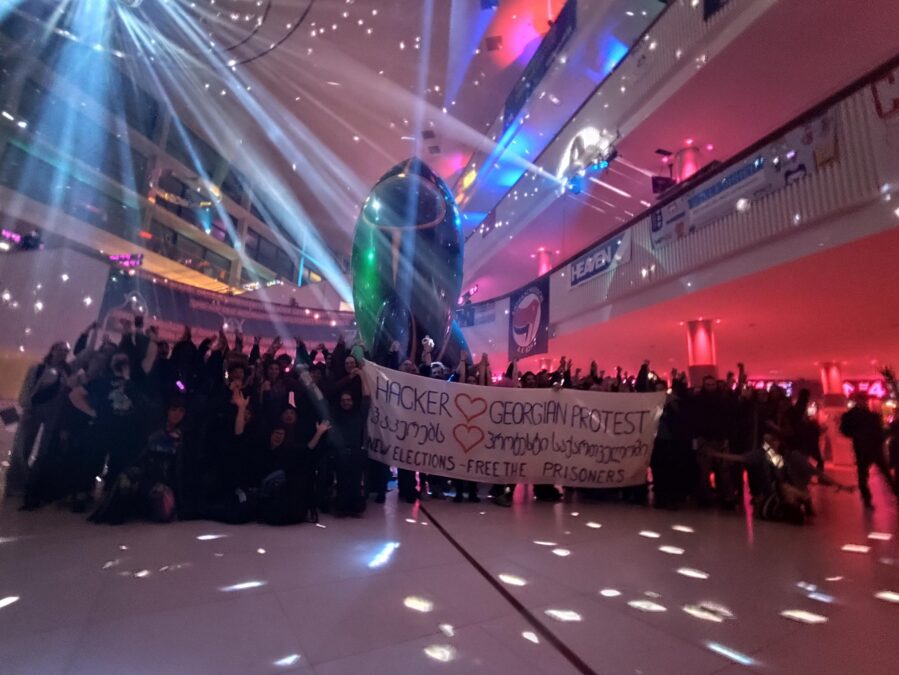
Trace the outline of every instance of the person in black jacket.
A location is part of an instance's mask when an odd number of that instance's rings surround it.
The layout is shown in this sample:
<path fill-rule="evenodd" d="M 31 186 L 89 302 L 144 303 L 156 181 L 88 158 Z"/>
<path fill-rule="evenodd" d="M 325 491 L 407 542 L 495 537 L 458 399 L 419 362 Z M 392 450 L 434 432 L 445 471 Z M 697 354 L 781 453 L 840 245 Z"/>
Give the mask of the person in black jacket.
<path fill-rule="evenodd" d="M 62 398 L 67 392 L 66 384 L 70 374 L 70 368 L 66 361 L 70 349 L 65 342 L 57 342 L 52 345 L 44 359 L 30 369 L 22 386 L 19 401 L 23 409 L 23 415 L 18 424 L 10 457 L 10 467 L 8 471 L 5 495 L 10 496 L 24 494 L 29 472 L 29 466 L 34 448 L 40 432 L 40 445 L 38 456 L 46 456 L 46 450 L 55 438 Z"/>
<path fill-rule="evenodd" d="M 357 401 L 350 390 L 344 390 L 339 399 L 339 405 L 333 416 L 335 426 L 330 436 L 336 462 L 337 492 L 334 508 L 335 515 L 339 517 L 347 516 L 360 517 L 365 509 L 365 496 L 362 485 L 367 456 L 365 445 L 367 434 L 367 423 L 371 400 L 365 380 L 362 376 L 361 369 L 357 368 L 351 374 L 361 382 L 362 399 Z M 378 491 L 379 498 L 383 495 L 386 485 Z"/>
<path fill-rule="evenodd" d="M 899 487 L 890 473 L 884 454 L 884 430 L 880 416 L 868 408 L 867 394 L 860 392 L 854 396 L 855 406 L 841 417 L 840 432 L 852 440 L 857 466 L 859 489 L 866 509 L 873 510 L 872 496 L 868 484 L 869 469 L 872 465 L 877 467 L 893 492 L 899 497 Z"/>
<path fill-rule="evenodd" d="M 165 423 L 148 437 L 145 447 L 134 463 L 117 474 L 113 485 L 90 518 L 95 523 L 120 524 L 133 517 L 144 516 L 159 522 L 169 522 L 176 516 L 176 493 L 183 440 L 182 425 L 186 410 L 185 402 L 178 397 L 168 403 Z"/>
<path fill-rule="evenodd" d="M 715 377 L 707 376 L 703 378 L 701 391 L 691 400 L 692 406 L 693 444 L 699 469 L 697 492 L 698 502 L 703 506 L 710 506 L 716 497 L 722 507 L 733 509 L 739 504 L 739 490 L 729 465 L 716 460 L 715 453 L 730 453 L 730 438 L 734 427 L 736 404 L 729 392 L 720 391 Z M 710 481 L 710 474 L 714 471 L 715 477 L 715 489 L 713 490 Z"/>
<path fill-rule="evenodd" d="M 277 428 L 272 432 L 267 462 L 268 466 L 267 473 L 260 486 L 259 507 L 260 520 L 275 525 L 293 524 L 317 519 L 314 510 L 313 501 L 315 454 L 319 445 L 331 428 L 330 421 L 316 422 L 314 435 L 305 444 L 287 443 L 282 429 Z"/>

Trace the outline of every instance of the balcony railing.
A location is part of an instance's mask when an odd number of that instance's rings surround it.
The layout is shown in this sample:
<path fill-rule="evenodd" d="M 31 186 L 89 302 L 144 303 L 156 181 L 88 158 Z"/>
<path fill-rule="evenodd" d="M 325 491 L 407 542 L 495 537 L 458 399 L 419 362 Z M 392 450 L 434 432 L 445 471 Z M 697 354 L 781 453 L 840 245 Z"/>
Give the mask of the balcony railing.
<path fill-rule="evenodd" d="M 893 135 L 899 118 L 899 110 L 886 110 L 884 105 L 894 105 L 893 97 L 877 93 L 899 79 L 899 59 L 898 55 L 745 149 L 708 174 L 684 184 L 660 202 L 550 270 L 550 323 L 564 332 L 578 328 L 582 322 L 596 321 L 594 311 L 735 255 L 740 252 L 812 227 L 823 220 L 892 197 L 899 168 L 889 143 L 890 117 L 893 113 Z M 692 232 L 663 244 L 653 234 L 653 224 L 666 214 L 666 210 L 734 174 L 781 140 L 823 116 L 835 124 L 835 156 L 804 177 L 749 201 L 747 209 L 740 209 L 735 201 L 726 212 Z M 627 259 L 606 268 L 577 285 L 571 283 L 572 265 L 606 242 L 629 246 Z M 475 304 L 475 319 L 470 330 L 497 341 L 505 337 L 509 294 Z"/>

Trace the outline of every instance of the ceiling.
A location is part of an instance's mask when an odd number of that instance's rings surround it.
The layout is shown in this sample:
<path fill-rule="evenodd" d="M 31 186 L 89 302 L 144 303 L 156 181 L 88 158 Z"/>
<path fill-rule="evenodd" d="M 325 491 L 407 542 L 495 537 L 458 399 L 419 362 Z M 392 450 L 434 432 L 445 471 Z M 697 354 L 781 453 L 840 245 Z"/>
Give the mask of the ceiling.
<path fill-rule="evenodd" d="M 676 151 L 691 142 L 702 150 L 705 161 L 727 159 L 899 52 L 899 6 L 892 0 L 870 0 L 862 4 L 851 0 L 822 0 L 818 2 L 778 2 L 721 52 L 709 60 L 686 84 L 618 143 L 619 157 L 599 178 L 605 185 L 588 182 L 580 196 L 567 193 L 533 216 L 534 207 L 521 196 L 520 218 L 533 218 L 523 231 L 517 231 L 498 252 L 487 258 L 479 270 L 467 269 L 466 286 L 479 285 L 479 300 L 505 294 L 537 275 L 536 250 L 543 248 L 551 253 L 554 266 L 625 223 L 654 201 L 648 173 L 668 174 L 655 151 L 659 148 Z M 514 188 L 506 200 L 512 200 L 529 188 L 526 180 Z M 502 230 L 491 232 L 487 237 L 508 236 Z"/>
<path fill-rule="evenodd" d="M 672 367 L 685 368 L 687 354 L 685 321 L 702 317 L 715 320 L 718 361 L 722 371 L 736 370 L 736 362 L 743 361 L 753 379 L 818 378 L 817 364 L 824 361 L 841 361 L 845 378 L 873 378 L 875 364 L 899 364 L 899 320 L 893 310 L 893 292 L 899 282 L 899 271 L 895 264 L 895 251 L 899 250 L 899 227 L 887 232 L 832 249 L 640 310 L 550 341 L 550 355 L 574 357 L 575 363 L 587 368 L 593 358 L 609 372 L 617 365 L 633 370 L 647 357 L 659 373 L 667 373 Z"/>
<path fill-rule="evenodd" d="M 452 185 L 474 151 L 492 146 L 490 133 L 505 100 L 564 0 L 499 0 L 497 9 L 482 9 L 482 0 L 169 0 L 119 1 L 109 5 L 125 29 L 108 49 L 120 58 L 113 60 L 178 110 L 183 120 L 212 140 L 309 251 L 320 260 L 347 257 L 359 206 L 373 183 L 394 164 L 413 154 L 420 154 Z M 620 159 L 581 195 L 557 199 L 490 261 L 491 274 L 468 275 L 466 284 L 479 283 L 479 300 L 508 291 L 535 276 L 535 251 L 543 246 L 557 263 L 640 212 L 652 201 L 647 173 L 660 170 L 655 148 L 677 149 L 690 137 L 705 149 L 708 159 L 724 159 L 899 50 L 899 8 L 893 0 L 820 0 L 814 3 L 779 1 L 722 53 L 716 55 L 677 93 L 619 143 Z M 596 29 L 636 35 L 652 17 L 651 0 L 592 0 L 588 9 L 609 19 Z M 560 110 L 590 93 L 591 82 L 580 79 L 582 91 L 571 91 Z M 568 120 L 547 116 L 544 135 L 550 137 Z M 105 27 L 82 15 L 85 34 L 103 33 Z M 320 265 L 326 277 L 338 274 L 338 266 Z M 51 0 L 36 0 L 28 5 L 60 6 Z M 146 25 L 163 26 L 163 32 L 146 30 Z M 74 2 L 67 6 L 85 8 L 91 4 Z M 501 48 L 488 49 L 499 37 Z"/>
<path fill-rule="evenodd" d="M 166 72 L 156 74 L 175 106 L 194 127 L 206 132 L 254 185 L 264 190 L 274 183 L 290 197 L 280 210 L 288 227 L 300 228 L 307 221 L 329 250 L 347 256 L 360 203 L 377 180 L 395 164 L 417 153 L 451 184 L 475 148 L 485 142 L 485 133 L 501 110 L 503 102 L 563 4 L 563 0 L 503 0 L 495 10 L 481 10 L 481 0 L 267 0 L 283 20 L 294 6 L 303 23 L 273 50 L 245 64 L 230 54 L 222 58 L 234 67 L 221 69 L 214 58 L 201 58 L 204 67 L 190 68 L 171 80 Z M 503 40 L 499 49 L 488 50 L 487 41 Z M 217 5 L 240 4 L 240 0 L 219 0 Z M 605 4 L 624 0 L 596 0 Z"/>
<path fill-rule="evenodd" d="M 481 0 L 172 0 L 120 0 L 110 3 L 89 3 L 73 0 L 62 6 L 53 0 L 34 0 L 21 6 L 82 48 L 93 46 L 178 112 L 179 117 L 213 143 L 237 168 L 298 241 L 312 239 L 312 257 L 347 256 L 360 203 L 377 180 L 397 162 L 418 154 L 452 185 L 474 152 L 494 146 L 490 134 L 505 100 L 566 0 L 500 0 L 493 9 Z M 610 34 L 622 46 L 635 38 L 664 5 L 656 0 L 592 0 L 580 3 L 579 26 Z M 572 76 L 557 92 L 562 102 L 548 106 L 543 134 L 550 139 L 595 84 L 594 74 L 577 67 L 580 49 L 564 69 Z"/>

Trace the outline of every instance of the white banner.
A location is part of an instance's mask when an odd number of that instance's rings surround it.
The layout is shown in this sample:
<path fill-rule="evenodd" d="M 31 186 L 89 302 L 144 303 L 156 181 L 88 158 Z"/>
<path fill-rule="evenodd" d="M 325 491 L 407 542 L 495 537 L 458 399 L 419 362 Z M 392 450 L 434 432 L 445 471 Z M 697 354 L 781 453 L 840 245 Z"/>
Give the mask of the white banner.
<path fill-rule="evenodd" d="M 577 258 L 569 264 L 569 290 L 601 274 L 615 269 L 619 266 L 630 261 L 631 253 L 631 239 L 632 229 L 628 229 L 622 233 L 601 242 Z"/>
<path fill-rule="evenodd" d="M 651 214 L 651 240 L 654 248 L 658 248 L 695 232 L 734 212 L 739 199 L 757 200 L 815 172 L 819 168 L 837 160 L 835 112 L 831 109 L 821 115 L 793 129 L 780 138 L 768 144 L 756 154 L 674 200 Z"/>
<path fill-rule="evenodd" d="M 383 463 L 434 475 L 486 483 L 547 483 L 583 487 L 621 487 L 644 483 L 665 393 L 603 393 L 577 390 L 517 389 L 456 384 L 395 371 L 367 362 L 363 370 L 371 396 L 367 449 L 370 457 Z"/>

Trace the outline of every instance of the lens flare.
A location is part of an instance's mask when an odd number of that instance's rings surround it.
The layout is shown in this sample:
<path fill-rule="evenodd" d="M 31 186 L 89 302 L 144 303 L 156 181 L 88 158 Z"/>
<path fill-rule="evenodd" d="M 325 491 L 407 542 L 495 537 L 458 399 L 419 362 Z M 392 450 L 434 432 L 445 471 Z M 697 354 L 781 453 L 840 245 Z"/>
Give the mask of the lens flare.
<path fill-rule="evenodd" d="M 578 622 L 582 620 L 582 616 L 578 613 L 572 610 L 560 609 L 548 609 L 544 613 L 557 621 L 564 622 Z"/>
<path fill-rule="evenodd" d="M 423 613 L 430 613 L 433 609 L 433 604 L 430 600 L 417 596 L 409 596 L 404 599 L 403 603 L 406 608 Z"/>
<path fill-rule="evenodd" d="M 790 620 L 802 623 L 811 624 L 817 624 L 826 623 L 829 619 L 826 617 L 806 610 L 792 609 L 780 612 L 781 616 Z"/>

